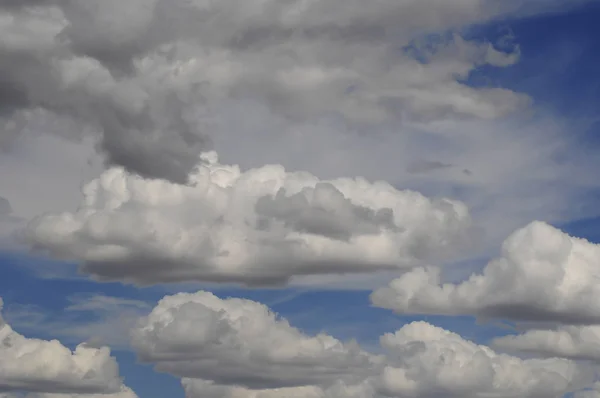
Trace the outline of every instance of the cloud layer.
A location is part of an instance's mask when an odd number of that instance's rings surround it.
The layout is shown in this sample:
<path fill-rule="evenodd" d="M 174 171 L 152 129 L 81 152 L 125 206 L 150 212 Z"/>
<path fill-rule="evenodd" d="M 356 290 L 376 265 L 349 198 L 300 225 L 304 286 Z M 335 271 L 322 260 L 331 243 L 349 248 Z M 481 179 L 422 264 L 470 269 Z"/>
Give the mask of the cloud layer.
<path fill-rule="evenodd" d="M 86 396 L 90 394 L 103 394 L 108 398 L 122 398 L 136 396 L 123 385 L 119 373 L 116 360 L 110 356 L 110 351 L 107 347 L 97 348 L 81 343 L 73 352 L 56 340 L 47 341 L 38 339 L 27 338 L 15 332 L 3 319 L 0 314 L 0 392 L 23 391 L 42 394 L 50 393 L 67 394 L 82 394 Z M 0 298 L 0 311 L 3 303 Z"/>
<path fill-rule="evenodd" d="M 539 329 L 528 330 L 522 334 L 518 335 L 509 335 L 496 338 L 493 341 L 493 345 L 498 348 L 509 351 L 531 353 L 546 357 L 559 357 L 583 360 L 587 360 L 600 361 L 600 326 L 596 325 L 590 326 L 582 326 L 568 325 L 549 330 Z"/>
<path fill-rule="evenodd" d="M 339 118 L 351 126 L 408 121 L 429 121 L 452 117 L 495 118 L 517 110 L 529 102 L 527 97 L 501 88 L 471 88 L 458 81 L 482 63 L 503 67 L 518 60 L 518 50 L 510 46 L 505 54 L 485 43 L 469 42 L 445 31 L 507 15 L 520 7 L 519 1 L 504 2 L 501 6 L 490 0 L 466 0 L 451 6 L 435 1 L 381 2 L 373 7 L 333 0 L 319 2 L 237 1 L 134 0 L 129 2 L 92 0 L 5 2 L 0 9 L 1 58 L 0 107 L 8 127 L 2 141 L 6 147 L 21 133 L 36 110 L 72 119 L 99 138 L 99 146 L 109 162 L 146 176 L 161 177 L 182 182 L 195 164 L 197 153 L 210 147 L 210 136 L 215 134 L 210 115 L 231 107 L 231 102 L 253 100 L 294 123 L 325 117 Z M 434 41 L 420 39 L 424 34 L 444 32 Z M 62 135 L 81 136 L 75 127 Z"/>
<path fill-rule="evenodd" d="M 439 268 L 420 268 L 410 271 L 383 288 L 376 290 L 370 297 L 375 306 L 391 309 L 398 313 L 454 315 L 473 315 L 527 321 L 549 321 L 567 323 L 600 323 L 600 290 L 596 282 L 600 276 L 597 265 L 600 260 L 600 246 L 579 238 L 572 237 L 545 223 L 535 222 L 513 233 L 502 245 L 502 256 L 489 262 L 481 273 L 473 274 L 465 281 L 458 283 L 442 283 Z"/>
<path fill-rule="evenodd" d="M 406 268 L 447 255 L 471 240 L 469 213 L 462 203 L 445 199 L 431 200 L 415 192 L 398 190 L 383 182 L 372 183 L 360 178 L 352 179 L 320 180 L 309 173 L 287 172 L 278 164 L 241 172 L 238 167 L 219 164 L 214 153 L 208 153 L 190 176 L 190 185 L 184 185 L 138 177 L 118 168 L 108 170 L 84 187 L 85 198 L 77 212 L 43 216 L 30 223 L 27 233 L 29 241 L 36 247 L 48 250 L 56 255 L 83 261 L 82 270 L 101 280 L 118 280 L 143 284 L 190 280 L 267 284 L 284 283 L 294 275 L 358 273 Z"/>
<path fill-rule="evenodd" d="M 157 370 L 183 377 L 183 384 L 187 397 L 264 398 L 284 396 L 310 398 L 355 398 L 396 396 L 420 398 L 439 396 L 480 397 L 489 395 L 507 397 L 559 397 L 570 391 L 577 390 L 591 382 L 593 371 L 566 359 L 536 359 L 524 360 L 495 352 L 489 348 L 468 341 L 456 334 L 424 322 L 414 322 L 380 338 L 383 355 L 370 354 L 352 342 L 344 343 L 326 334 L 308 336 L 277 317 L 261 304 L 244 299 L 221 299 L 207 292 L 166 296 L 132 334 L 132 341 L 141 359 L 155 364 Z"/>

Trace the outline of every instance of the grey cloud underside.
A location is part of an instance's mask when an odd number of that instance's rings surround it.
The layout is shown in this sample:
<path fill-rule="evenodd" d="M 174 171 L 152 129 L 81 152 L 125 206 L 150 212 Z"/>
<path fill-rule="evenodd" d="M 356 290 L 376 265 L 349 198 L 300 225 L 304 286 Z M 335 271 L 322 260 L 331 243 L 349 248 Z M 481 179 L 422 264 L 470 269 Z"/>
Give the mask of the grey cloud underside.
<path fill-rule="evenodd" d="M 283 259 L 275 263 L 262 263 L 246 267 L 243 274 L 226 275 L 216 269 L 213 273 L 207 268 L 206 272 L 199 271 L 199 264 L 191 260 L 187 263 L 180 259 L 172 261 L 150 257 L 129 258 L 126 262 L 85 262 L 80 266 L 80 271 L 99 281 L 108 282 L 121 282 L 130 283 L 141 286 L 150 286 L 155 284 L 194 281 L 214 283 L 224 283 L 241 284 L 251 287 L 269 287 L 284 286 L 288 284 L 292 278 L 307 275 L 356 274 L 398 270 L 398 266 L 394 264 L 371 264 L 371 269 L 365 268 L 364 262 L 340 261 L 332 261 L 322 260 L 311 262 L 301 262 Z M 286 267 L 278 269 L 278 265 Z"/>

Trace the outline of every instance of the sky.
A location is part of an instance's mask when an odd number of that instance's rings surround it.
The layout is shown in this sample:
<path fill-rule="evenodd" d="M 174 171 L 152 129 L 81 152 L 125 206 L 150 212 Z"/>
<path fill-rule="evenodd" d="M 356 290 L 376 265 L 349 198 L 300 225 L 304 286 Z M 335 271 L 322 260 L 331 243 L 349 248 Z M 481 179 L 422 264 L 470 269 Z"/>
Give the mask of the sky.
<path fill-rule="evenodd" d="M 0 0 L 0 398 L 489 398 L 600 398 L 600 183 L 597 177 L 600 119 L 598 0 L 383 0 L 372 2 L 353 0 Z"/>

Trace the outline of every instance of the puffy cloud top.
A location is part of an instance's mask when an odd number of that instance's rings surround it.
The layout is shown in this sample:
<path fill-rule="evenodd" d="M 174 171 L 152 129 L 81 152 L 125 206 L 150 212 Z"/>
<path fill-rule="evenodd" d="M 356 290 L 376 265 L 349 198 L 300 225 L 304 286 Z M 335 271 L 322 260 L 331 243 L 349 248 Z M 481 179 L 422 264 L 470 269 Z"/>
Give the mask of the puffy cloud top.
<path fill-rule="evenodd" d="M 372 365 L 372 357 L 351 343 L 345 344 L 326 334 L 309 337 L 289 325 L 287 321 L 278 318 L 263 305 L 249 300 L 237 299 L 222 300 L 207 291 L 194 294 L 179 294 L 164 298 L 133 333 L 132 341 L 141 359 L 148 362 L 156 362 L 158 370 L 185 377 L 207 378 L 226 384 L 234 380 L 243 380 L 246 385 L 254 387 L 279 387 L 318 384 L 361 374 Z"/>
<path fill-rule="evenodd" d="M 467 280 L 457 284 L 441 283 L 439 269 L 421 268 L 413 270 L 391 282 L 389 286 L 376 290 L 371 297 L 373 303 L 378 306 L 391 309 L 399 313 L 414 313 L 452 315 L 465 314 L 533 321 L 555 321 L 569 323 L 596 323 L 600 321 L 600 287 L 597 282 L 600 277 L 600 246 L 579 238 L 571 237 L 546 223 L 534 222 L 515 232 L 504 242 L 501 257 L 491 261 L 480 274 L 474 274 Z"/>
<path fill-rule="evenodd" d="M 283 283 L 296 275 L 368 272 L 406 268 L 450 253 L 470 239 L 470 217 L 464 204 L 446 199 L 431 200 L 415 192 L 398 190 L 383 182 L 372 183 L 360 178 L 323 180 L 304 172 L 286 172 L 282 166 L 274 165 L 243 171 L 238 167 L 219 164 L 214 153 L 208 153 L 190 176 L 190 183 L 185 185 L 138 177 L 118 168 L 108 170 L 84 187 L 85 198 L 77 212 L 42 216 L 29 224 L 28 235 L 32 243 L 57 255 L 84 261 L 83 271 L 103 280 L 121 280 L 143 284 L 189 280 L 237 282 L 248 284 L 266 284 Z"/>
<path fill-rule="evenodd" d="M 235 299 L 220 299 L 210 293 L 199 292 L 194 294 L 180 294 L 165 297 L 133 333 L 134 344 L 141 359 L 155 363 L 158 370 L 185 377 L 182 381 L 187 397 L 242 398 L 300 397 L 305 398 L 372 398 L 395 397 L 422 398 L 438 396 L 465 397 L 501 396 L 506 397 L 558 397 L 589 384 L 593 377 L 593 370 L 566 359 L 523 359 L 495 352 L 491 349 L 466 340 L 456 334 L 424 322 L 414 322 L 381 337 L 382 355 L 368 354 L 353 343 L 343 344 L 336 339 L 323 333 L 310 337 L 290 326 L 285 320 L 276 318 L 265 306 L 249 300 Z"/>

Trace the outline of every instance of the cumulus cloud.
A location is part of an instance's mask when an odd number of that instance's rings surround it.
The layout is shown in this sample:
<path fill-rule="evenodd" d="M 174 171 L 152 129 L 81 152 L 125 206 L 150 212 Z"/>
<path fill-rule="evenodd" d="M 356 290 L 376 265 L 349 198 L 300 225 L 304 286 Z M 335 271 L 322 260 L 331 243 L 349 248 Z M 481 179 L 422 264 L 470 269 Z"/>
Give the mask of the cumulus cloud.
<path fill-rule="evenodd" d="M 0 11 L 0 53 L 0 106 L 3 117 L 10 122 L 38 108 L 60 117 L 65 116 L 91 127 L 108 162 L 149 177 L 164 177 L 181 183 L 195 163 L 197 154 L 209 146 L 212 132 L 211 113 L 230 108 L 231 102 L 251 100 L 262 104 L 294 124 L 322 117 L 338 117 L 351 126 L 408 121 L 430 121 L 442 118 L 475 118 L 492 119 L 516 111 L 528 103 L 527 97 L 502 88 L 472 88 L 459 81 L 483 63 L 501 67 L 516 63 L 520 52 L 514 47 L 501 52 L 489 44 L 463 40 L 456 32 L 463 26 L 506 16 L 521 8 L 520 0 L 499 4 L 490 0 L 468 0 L 452 5 L 436 1 L 382 1 L 368 8 L 358 1 L 295 2 L 226 0 L 217 2 L 174 0 L 101 1 L 97 0 L 52 1 L 3 2 Z M 437 40 L 422 39 L 427 34 L 441 32 Z M 11 135 L 19 133 L 18 125 Z"/>
<path fill-rule="evenodd" d="M 456 334 L 424 322 L 416 322 L 406 325 L 396 332 L 383 335 L 380 340 L 384 354 L 376 355 L 366 352 L 354 343 L 343 343 L 331 336 L 322 333 L 315 336 L 307 336 L 257 302 L 240 299 L 221 299 L 207 292 L 166 296 L 132 334 L 132 340 L 141 360 L 155 364 L 157 370 L 183 377 L 182 382 L 188 398 L 202 397 L 237 398 L 266 398 L 283 396 L 309 398 L 354 398 L 399 396 L 412 398 L 440 396 L 480 397 L 487 396 L 518 397 L 557 397 L 589 385 L 594 375 L 587 367 L 565 359 L 521 359 L 504 354 L 498 354 L 488 347 L 465 340 Z"/>
<path fill-rule="evenodd" d="M 385 287 L 376 290 L 371 296 L 372 302 L 377 306 L 394 310 L 398 313 L 433 314 L 450 315 L 471 314 L 484 317 L 493 317 L 529 321 L 553 321 L 567 323 L 598 323 L 600 319 L 600 291 L 596 282 L 600 276 L 597 265 L 600 260 L 600 246 L 580 238 L 572 237 L 545 223 L 535 222 L 513 233 L 502 245 L 502 256 L 491 261 L 480 273 L 471 275 L 468 280 L 458 283 L 442 283 L 439 268 L 419 268 L 408 272 Z"/>
<path fill-rule="evenodd" d="M 205 155 L 186 185 L 138 177 L 118 168 L 110 169 L 84 187 L 85 198 L 77 212 L 41 216 L 28 225 L 27 237 L 33 245 L 58 255 L 83 261 L 82 270 L 102 280 L 120 280 L 144 284 L 175 281 L 196 280 L 258 284 L 285 283 L 293 275 L 358 273 L 398 269 L 413 266 L 421 261 L 452 253 L 457 247 L 470 241 L 470 217 L 464 204 L 446 199 L 431 200 L 415 192 L 398 190 L 383 182 L 372 183 L 360 178 L 350 179 L 321 180 L 307 173 L 287 172 L 281 166 L 273 165 L 241 172 L 239 167 L 218 164 L 215 153 Z"/>
<path fill-rule="evenodd" d="M 156 369 L 183 377 L 209 379 L 221 384 L 229 384 L 241 381 L 254 388 L 295 386 L 309 384 L 322 384 L 334 379 L 356 377 L 372 366 L 373 359 L 354 344 L 345 344 L 326 334 L 309 337 L 289 325 L 287 321 L 278 318 L 264 305 L 245 299 L 221 299 L 208 292 L 200 292 L 193 294 L 184 293 L 165 297 L 132 333 L 132 343 L 142 361 L 156 363 Z"/>
<path fill-rule="evenodd" d="M 569 325 L 550 330 L 537 329 L 529 330 L 519 335 L 509 335 L 496 338 L 493 341 L 493 345 L 504 350 L 521 352 L 532 353 L 546 357 L 561 357 L 574 359 L 600 361 L 600 326 L 595 325 L 589 326 L 581 326 Z"/>
<path fill-rule="evenodd" d="M 25 337 L 15 332 L 0 316 L 0 392 L 23 391 L 36 393 L 83 394 L 116 394 L 115 398 L 134 396 L 127 392 L 119 375 L 118 366 L 114 358 L 110 356 L 110 351 L 107 347 L 95 348 L 84 344 L 80 345 L 73 351 L 66 347 L 56 340 L 47 341 Z M 0 309 L 1 311 L 3 302 L 0 298 Z"/>

